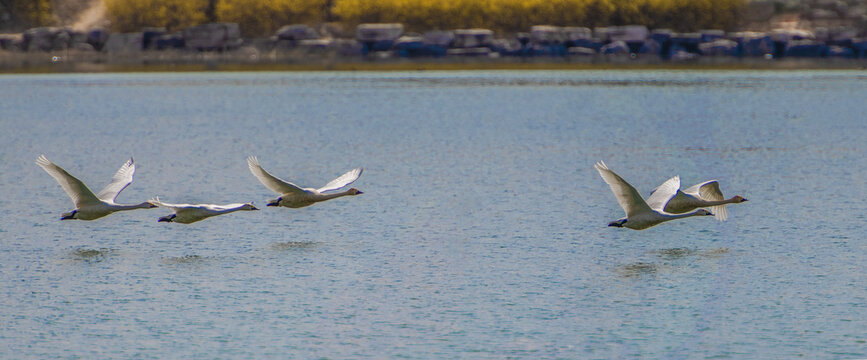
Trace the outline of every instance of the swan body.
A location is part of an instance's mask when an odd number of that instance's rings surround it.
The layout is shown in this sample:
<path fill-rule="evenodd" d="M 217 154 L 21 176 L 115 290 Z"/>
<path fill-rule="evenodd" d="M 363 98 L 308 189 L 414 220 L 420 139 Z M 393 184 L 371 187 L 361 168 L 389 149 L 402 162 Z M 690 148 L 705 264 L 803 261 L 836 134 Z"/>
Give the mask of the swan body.
<path fill-rule="evenodd" d="M 134 161 L 131 157 L 113 176 L 110 183 L 97 194 L 93 193 L 84 183 L 47 159 L 43 154 L 37 158 L 36 163 L 57 181 L 74 203 L 76 209 L 62 214 L 61 220 L 77 219 L 82 220 L 94 220 L 118 211 L 122 211 L 157 207 L 148 201 L 137 204 L 131 205 L 116 204 L 115 199 L 133 180 L 135 169 Z"/>
<path fill-rule="evenodd" d="M 624 227 L 636 230 L 642 230 L 659 224 L 667 221 L 695 216 L 708 216 L 713 214 L 705 209 L 701 209 L 685 214 L 672 214 L 662 210 L 654 209 L 644 200 L 635 188 L 618 175 L 608 168 L 604 162 L 601 161 L 595 164 L 595 168 L 603 179 L 610 187 L 620 205 L 626 213 L 625 217 L 612 222 L 607 226 L 618 227 Z M 672 198 L 674 194 L 670 187 L 664 187 L 660 186 L 657 190 L 661 196 L 667 193 Z"/>
<path fill-rule="evenodd" d="M 189 224 L 195 222 L 211 217 L 226 214 L 237 211 L 246 210 L 244 211 L 259 210 L 251 203 L 236 203 L 223 205 L 207 204 L 174 204 L 162 202 L 158 197 L 150 201 L 159 206 L 172 209 L 174 213 L 159 218 L 157 222 L 173 222 L 185 224 Z"/>
<path fill-rule="evenodd" d="M 250 156 L 247 160 L 249 168 L 253 175 L 265 186 L 275 192 L 282 196 L 268 201 L 267 206 L 280 206 L 292 208 L 299 208 L 309 206 L 319 202 L 349 195 L 350 196 L 364 194 L 356 188 L 351 188 L 345 191 L 328 193 L 326 192 L 340 189 L 354 182 L 361 176 L 363 169 L 359 168 L 354 169 L 329 182 L 324 186 L 318 189 L 310 188 L 302 188 L 296 185 L 278 178 L 272 175 L 262 168 L 255 156 Z"/>
<path fill-rule="evenodd" d="M 727 213 L 726 204 L 731 204 L 744 202 L 748 200 L 739 195 L 734 196 L 726 200 L 721 191 L 717 180 L 710 180 L 695 185 L 684 190 L 680 190 L 680 179 L 678 175 L 669 179 L 652 192 L 647 201 L 651 208 L 673 214 L 682 214 L 700 208 L 709 208 L 719 222 L 727 220 Z M 656 191 L 661 188 L 666 188 L 661 192 Z"/>

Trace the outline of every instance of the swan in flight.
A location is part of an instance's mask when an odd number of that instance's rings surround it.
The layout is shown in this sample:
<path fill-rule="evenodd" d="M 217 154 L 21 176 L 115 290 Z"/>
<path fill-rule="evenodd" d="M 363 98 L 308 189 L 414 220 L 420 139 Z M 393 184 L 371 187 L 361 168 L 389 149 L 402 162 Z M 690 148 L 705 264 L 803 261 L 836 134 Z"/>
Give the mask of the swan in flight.
<path fill-rule="evenodd" d="M 659 224 L 666 221 L 694 216 L 703 216 L 714 215 L 705 209 L 700 209 L 690 213 L 677 215 L 654 209 L 644 200 L 635 188 L 618 175 L 608 168 L 604 162 L 600 161 L 594 166 L 604 180 L 610 187 L 620 205 L 626 213 L 626 217 L 619 219 L 608 224 L 608 226 L 619 227 L 624 227 L 636 230 L 642 230 Z M 660 187 L 656 191 L 661 192 L 667 191 L 671 192 L 670 196 L 674 196 L 674 192 L 669 188 Z"/>
<path fill-rule="evenodd" d="M 268 188 L 282 196 L 268 201 L 267 206 L 282 206 L 292 208 L 299 208 L 308 206 L 318 202 L 349 195 L 358 195 L 364 193 L 355 188 L 351 188 L 345 191 L 340 192 L 326 193 L 328 191 L 336 190 L 344 187 L 354 182 L 361 176 L 363 169 L 359 168 L 354 169 L 329 182 L 324 186 L 318 189 L 310 188 L 303 188 L 275 177 L 262 168 L 258 160 L 255 156 L 250 156 L 247 160 L 249 168 L 253 175 L 257 177 L 260 182 Z"/>
<path fill-rule="evenodd" d="M 655 189 L 648 198 L 647 202 L 650 207 L 656 210 L 674 214 L 682 214 L 700 208 L 709 208 L 715 215 L 717 221 L 725 221 L 727 218 L 726 204 L 740 203 L 748 200 L 739 195 L 737 195 L 729 199 L 725 199 L 721 191 L 717 180 L 712 180 L 700 183 L 681 191 L 681 187 L 679 175 L 671 178 Z M 661 189 L 665 189 L 662 191 L 657 191 Z"/>
<path fill-rule="evenodd" d="M 150 201 L 161 207 L 171 208 L 174 212 L 172 214 L 158 218 L 158 222 L 173 222 L 185 224 L 189 224 L 195 222 L 211 217 L 241 210 L 251 211 L 252 210 L 260 210 L 251 203 L 236 203 L 223 205 L 207 204 L 174 204 L 162 202 L 157 197 Z"/>
<path fill-rule="evenodd" d="M 72 200 L 76 208 L 70 212 L 62 214 L 61 220 L 75 219 L 84 220 L 94 220 L 108 215 L 114 212 L 128 210 L 150 208 L 157 206 L 148 201 L 133 205 L 121 205 L 115 203 L 116 196 L 132 182 L 135 169 L 134 161 L 131 157 L 115 174 L 108 185 L 97 194 L 93 193 L 84 183 L 47 159 L 44 155 L 40 155 L 36 161 L 38 165 L 56 180 Z"/>

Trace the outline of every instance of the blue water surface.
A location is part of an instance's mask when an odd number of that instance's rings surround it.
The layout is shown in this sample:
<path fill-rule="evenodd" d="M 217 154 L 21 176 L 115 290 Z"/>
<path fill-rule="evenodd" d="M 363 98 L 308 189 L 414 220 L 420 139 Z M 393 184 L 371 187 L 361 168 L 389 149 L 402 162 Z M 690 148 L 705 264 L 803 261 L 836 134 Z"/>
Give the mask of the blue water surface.
<path fill-rule="evenodd" d="M 651 71 L 467 72 L 170 73 L 5 75 L 0 77 L 0 358 L 600 358 L 779 358 L 848 359 L 867 357 L 867 201 L 867 71 Z M 644 193 L 677 174 L 686 186 L 717 178 L 727 196 L 741 194 L 751 201 L 729 206 L 729 220 L 721 223 L 709 217 L 670 222 L 641 232 L 605 226 L 624 214 L 593 166 L 600 159 Z M 137 166 L 135 182 L 118 197 L 119 203 L 137 203 L 158 195 L 166 202 L 195 203 L 255 202 L 262 211 L 235 213 L 188 225 L 157 223 L 167 209 L 135 210 L 92 221 L 59 221 L 60 214 L 74 208 L 58 184 L 33 162 L 41 153 L 98 191 L 131 155 Z M 275 195 L 251 176 L 244 159 L 253 154 L 274 175 L 313 188 L 359 165 L 365 173 L 354 185 L 365 193 L 298 209 L 263 207 Z"/>

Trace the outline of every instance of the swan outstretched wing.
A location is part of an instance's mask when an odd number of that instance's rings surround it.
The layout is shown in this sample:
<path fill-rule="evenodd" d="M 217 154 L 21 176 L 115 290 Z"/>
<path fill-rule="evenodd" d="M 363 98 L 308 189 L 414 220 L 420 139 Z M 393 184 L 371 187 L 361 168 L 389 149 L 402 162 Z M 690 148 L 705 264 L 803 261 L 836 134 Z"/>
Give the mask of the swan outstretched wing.
<path fill-rule="evenodd" d="M 710 180 L 705 182 L 697 184 L 683 191 L 686 193 L 700 198 L 704 200 L 713 201 L 717 201 L 724 200 L 724 197 L 720 189 L 718 180 Z"/>
<path fill-rule="evenodd" d="M 132 156 L 114 175 L 108 185 L 99 192 L 96 196 L 103 201 L 110 202 L 110 203 L 114 202 L 119 193 L 127 187 L 133 181 L 133 177 L 135 170 L 135 165 Z"/>
<path fill-rule="evenodd" d="M 604 162 L 600 161 L 594 165 L 597 170 L 603 179 L 610 187 L 620 205 L 624 210 L 627 217 L 631 217 L 637 214 L 649 212 L 653 211 L 643 199 L 635 188 L 607 167 Z"/>
<path fill-rule="evenodd" d="M 697 184 L 685 190 L 684 192 L 706 201 L 721 201 L 725 200 L 724 196 L 722 193 L 717 180 L 712 180 Z M 727 220 L 727 211 L 725 205 L 709 206 L 710 211 L 714 214 L 717 220 L 722 221 Z"/>
<path fill-rule="evenodd" d="M 287 182 L 272 175 L 262 168 L 258 161 L 257 157 L 251 155 L 247 160 L 250 171 L 264 185 L 271 190 L 280 194 L 295 193 L 306 193 L 303 189 L 291 183 Z"/>
<path fill-rule="evenodd" d="M 339 189 L 348 185 L 352 183 L 358 179 L 362 175 L 363 169 L 361 168 L 357 168 L 350 171 L 331 181 L 327 184 L 316 191 L 321 192 Z"/>
<path fill-rule="evenodd" d="M 211 211 L 219 212 L 231 210 L 238 209 L 248 204 L 244 203 L 233 203 L 229 204 L 220 205 L 214 204 L 204 204 L 194 205 L 201 208 Z"/>
<path fill-rule="evenodd" d="M 37 164 L 57 181 L 73 202 L 78 209 L 87 205 L 99 204 L 101 202 L 83 182 L 71 175 L 63 169 L 50 161 L 44 155 L 40 155 L 36 161 Z"/>
<path fill-rule="evenodd" d="M 150 202 L 160 207 L 169 208 L 176 211 L 181 209 L 188 208 L 196 207 L 196 205 L 188 204 L 179 204 L 167 203 L 160 200 L 159 197 L 154 197 L 154 198 L 150 200 Z"/>
<path fill-rule="evenodd" d="M 680 189 L 680 184 L 681 184 L 679 176 L 674 176 L 655 188 L 647 200 L 648 206 L 656 211 L 663 212 L 666 205 L 677 193 Z"/>
<path fill-rule="evenodd" d="M 150 201 L 158 206 L 171 209 L 177 212 L 180 211 L 202 212 L 207 211 L 224 211 L 239 208 L 245 205 L 244 203 L 235 203 L 223 205 L 209 204 L 175 204 L 162 202 L 159 197 L 155 197 Z"/>

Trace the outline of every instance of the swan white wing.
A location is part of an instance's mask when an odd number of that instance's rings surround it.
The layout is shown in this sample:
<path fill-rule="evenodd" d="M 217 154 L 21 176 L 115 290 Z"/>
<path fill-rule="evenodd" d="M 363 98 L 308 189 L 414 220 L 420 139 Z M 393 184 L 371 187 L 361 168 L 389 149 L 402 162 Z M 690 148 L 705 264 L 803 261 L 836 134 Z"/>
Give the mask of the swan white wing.
<path fill-rule="evenodd" d="M 230 204 L 221 205 L 211 204 L 203 204 L 197 206 L 212 211 L 219 212 L 233 210 L 240 208 L 248 204 L 240 203 L 234 203 Z"/>
<path fill-rule="evenodd" d="M 99 192 L 96 196 L 100 199 L 107 202 L 114 202 L 119 193 L 127 187 L 133 180 L 133 176 L 135 171 L 135 167 L 133 158 L 130 158 L 114 175 L 108 185 Z"/>
<path fill-rule="evenodd" d="M 679 176 L 674 176 L 655 188 L 647 200 L 647 204 L 653 209 L 658 211 L 663 212 L 666 205 L 677 193 L 680 188 L 680 184 L 681 184 Z"/>
<path fill-rule="evenodd" d="M 706 201 L 721 201 L 725 200 L 717 180 L 710 180 L 693 186 L 684 191 L 686 193 L 695 196 Z M 710 211 L 714 214 L 717 220 L 722 221 L 727 220 L 727 211 L 725 205 L 718 205 L 709 207 Z"/>
<path fill-rule="evenodd" d="M 640 195 L 636 189 L 607 167 L 601 160 L 595 167 L 603 179 L 610 187 L 616 198 L 628 217 L 643 213 L 649 213 L 653 211 Z"/>
<path fill-rule="evenodd" d="M 179 204 L 167 203 L 160 200 L 159 197 L 156 197 L 152 199 L 151 198 L 150 202 L 160 207 L 170 208 L 171 209 L 176 211 L 181 209 L 188 208 L 192 208 L 197 207 L 196 205 L 188 204 Z"/>
<path fill-rule="evenodd" d="M 316 191 L 321 192 L 339 189 L 348 185 L 352 183 L 358 179 L 362 175 L 363 169 L 361 168 L 357 168 L 350 171 L 331 181 L 327 184 Z"/>
<path fill-rule="evenodd" d="M 159 206 L 172 209 L 176 211 L 186 210 L 203 211 L 222 211 L 238 209 L 248 204 L 242 203 L 235 203 L 222 205 L 212 204 L 177 204 L 162 202 L 158 196 L 149 201 Z"/>
<path fill-rule="evenodd" d="M 36 161 L 37 164 L 58 182 L 76 206 L 78 208 L 88 205 L 100 204 L 101 202 L 83 182 L 71 175 L 63 169 L 50 161 L 44 155 L 40 155 Z"/>
<path fill-rule="evenodd" d="M 700 198 L 704 200 L 713 201 L 717 201 L 724 200 L 724 197 L 720 189 L 718 180 L 712 180 L 697 184 L 683 191 L 686 193 Z"/>
<path fill-rule="evenodd" d="M 247 160 L 250 171 L 264 185 L 271 190 L 280 194 L 295 193 L 306 193 L 306 191 L 296 185 L 293 184 L 280 179 L 272 175 L 262 168 L 255 156 L 250 156 Z"/>

